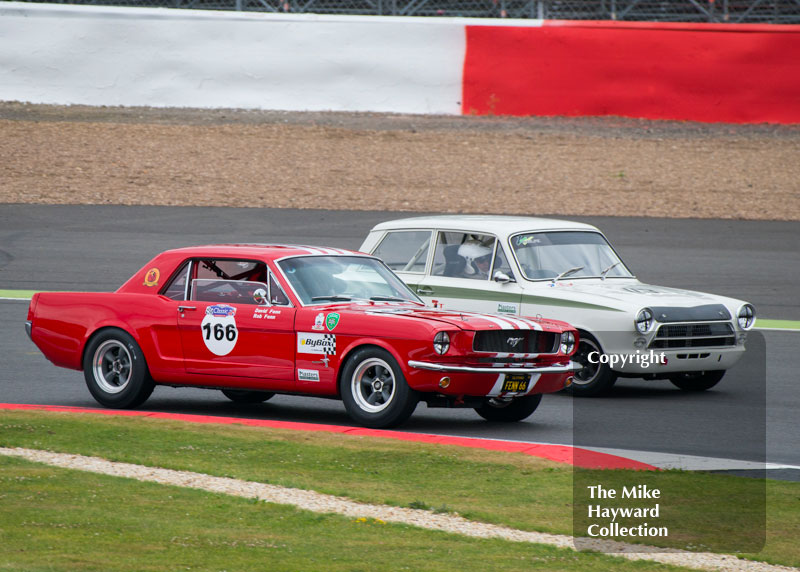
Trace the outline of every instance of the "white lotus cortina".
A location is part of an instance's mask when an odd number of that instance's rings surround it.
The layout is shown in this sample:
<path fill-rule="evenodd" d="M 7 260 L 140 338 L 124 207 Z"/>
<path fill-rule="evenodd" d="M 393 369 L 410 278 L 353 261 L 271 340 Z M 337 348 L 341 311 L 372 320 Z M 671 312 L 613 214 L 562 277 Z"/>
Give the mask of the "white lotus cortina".
<path fill-rule="evenodd" d="M 541 316 L 567 321 L 579 329 L 581 340 L 574 360 L 584 366 L 576 375 L 570 391 L 575 395 L 596 395 L 608 391 L 619 376 L 669 380 L 680 389 L 699 391 L 712 388 L 743 355 L 747 331 L 755 324 L 755 309 L 744 301 L 705 293 L 644 284 L 637 280 L 597 228 L 583 223 L 529 217 L 452 215 L 408 218 L 376 224 L 359 249 L 382 258 L 425 302 L 447 309 L 498 314 L 498 320 L 515 325 L 514 315 Z M 529 355 L 515 352 L 510 339 L 507 360 L 518 361 Z"/>

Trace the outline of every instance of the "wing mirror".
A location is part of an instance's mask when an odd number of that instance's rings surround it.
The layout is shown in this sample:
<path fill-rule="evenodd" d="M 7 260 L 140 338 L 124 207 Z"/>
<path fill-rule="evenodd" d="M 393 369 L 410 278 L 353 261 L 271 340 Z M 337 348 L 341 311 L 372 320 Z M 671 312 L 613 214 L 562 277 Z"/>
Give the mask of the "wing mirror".
<path fill-rule="evenodd" d="M 262 288 L 257 288 L 253 293 L 253 298 L 257 305 L 268 305 L 268 295 L 266 290 Z"/>
<path fill-rule="evenodd" d="M 499 270 L 494 273 L 493 278 L 494 281 L 503 284 L 517 281 L 514 278 L 503 272 Z"/>

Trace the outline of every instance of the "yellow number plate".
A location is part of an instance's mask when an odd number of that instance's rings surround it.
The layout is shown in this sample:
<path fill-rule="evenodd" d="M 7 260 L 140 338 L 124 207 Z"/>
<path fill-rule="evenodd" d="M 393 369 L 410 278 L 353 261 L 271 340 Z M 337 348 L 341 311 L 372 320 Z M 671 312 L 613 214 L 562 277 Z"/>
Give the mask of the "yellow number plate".
<path fill-rule="evenodd" d="M 502 392 L 514 392 L 518 393 L 527 391 L 529 386 L 530 378 L 530 374 L 505 374 L 505 376 L 502 387 Z"/>

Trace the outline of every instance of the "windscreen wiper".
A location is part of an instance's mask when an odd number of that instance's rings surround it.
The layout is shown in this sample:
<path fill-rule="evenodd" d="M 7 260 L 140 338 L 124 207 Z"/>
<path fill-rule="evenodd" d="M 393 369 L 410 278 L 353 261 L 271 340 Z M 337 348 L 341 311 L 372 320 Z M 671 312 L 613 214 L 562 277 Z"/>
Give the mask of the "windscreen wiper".
<path fill-rule="evenodd" d="M 580 266 L 578 267 L 574 267 L 567 270 L 563 272 L 556 277 L 552 279 L 553 284 L 554 283 L 566 277 L 571 275 L 584 269 L 584 266 Z"/>
<path fill-rule="evenodd" d="M 353 299 L 349 296 L 333 295 L 327 295 L 323 296 L 315 296 L 311 298 L 311 301 L 350 301 Z"/>
<path fill-rule="evenodd" d="M 602 271 L 600 275 L 601 279 L 601 280 L 605 280 L 607 273 L 614 268 L 620 264 L 620 262 L 618 261 L 609 266 Z"/>

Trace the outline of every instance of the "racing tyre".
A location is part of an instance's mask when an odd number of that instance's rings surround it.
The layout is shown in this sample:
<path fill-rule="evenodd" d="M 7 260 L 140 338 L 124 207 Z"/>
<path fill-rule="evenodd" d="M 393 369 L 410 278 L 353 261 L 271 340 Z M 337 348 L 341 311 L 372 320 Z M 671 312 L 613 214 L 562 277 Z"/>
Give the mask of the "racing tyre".
<path fill-rule="evenodd" d="M 151 377 L 142 352 L 134 338 L 124 331 L 115 328 L 102 331 L 91 340 L 85 352 L 83 365 L 85 381 L 92 396 L 105 407 L 122 409 L 136 407 L 144 403 L 151 394 L 155 385 Z"/>
<path fill-rule="evenodd" d="M 505 401 L 492 398 L 487 400 L 484 404 L 474 409 L 480 416 L 489 421 L 496 422 L 515 422 L 520 421 L 528 417 L 536 410 L 540 403 L 542 398 L 542 394 L 524 396 Z"/>
<path fill-rule="evenodd" d="M 385 428 L 399 425 L 410 417 L 419 402 L 419 394 L 408 386 L 402 371 L 396 361 L 389 352 L 379 348 L 370 347 L 357 350 L 349 358 L 342 372 L 340 383 L 340 391 L 346 411 L 353 420 L 364 426 L 374 428 Z"/>
<path fill-rule="evenodd" d="M 264 402 L 270 399 L 274 396 L 275 393 L 258 391 L 226 389 L 222 391 L 223 395 L 232 401 L 238 403 L 247 403 L 251 404 Z"/>
<path fill-rule="evenodd" d="M 592 363 L 588 357 L 593 351 L 602 354 L 602 349 L 594 337 L 585 332 L 580 332 L 580 340 L 578 348 L 571 360 L 583 366 L 581 370 L 575 372 L 572 384 L 565 391 L 575 396 L 586 397 L 602 395 L 610 392 L 617 379 L 617 374 L 611 370 L 607 364 L 597 363 Z"/>
<path fill-rule="evenodd" d="M 725 374 L 725 370 L 715 370 L 713 371 L 705 371 L 685 372 L 671 375 L 669 379 L 674 385 L 683 390 L 688 391 L 704 391 L 713 387 L 722 379 Z"/>

